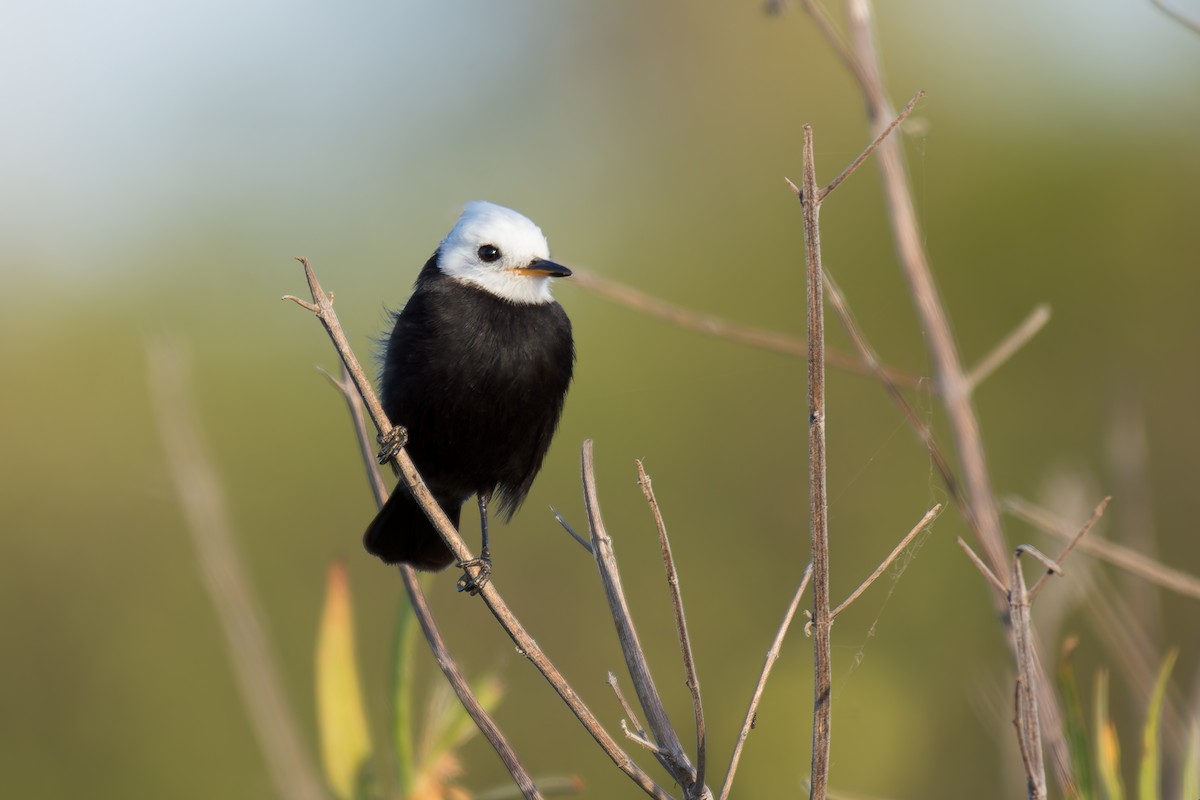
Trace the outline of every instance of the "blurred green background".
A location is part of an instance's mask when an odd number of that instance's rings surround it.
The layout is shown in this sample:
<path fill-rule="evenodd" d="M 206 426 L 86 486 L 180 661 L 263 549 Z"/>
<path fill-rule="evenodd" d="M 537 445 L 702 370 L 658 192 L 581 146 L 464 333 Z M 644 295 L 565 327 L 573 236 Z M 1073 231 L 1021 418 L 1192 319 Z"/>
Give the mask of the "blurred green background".
<path fill-rule="evenodd" d="M 769 16 L 758 2 L 150 3 L 13 3 L 0 8 L 0 264 L 5 300 L 0 320 L 0 510 L 0 793 L 15 798 L 260 798 L 272 792 L 171 485 L 148 401 L 145 347 L 165 337 L 180 343 L 290 697 L 315 755 L 312 652 L 327 563 L 347 560 L 373 726 L 383 733 L 391 623 L 402 592 L 398 578 L 359 549 L 372 506 L 341 401 L 314 369 L 337 363 L 319 323 L 278 296 L 305 291 L 296 255 L 310 256 L 363 357 L 465 200 L 485 198 L 518 208 L 542 225 L 558 258 L 695 309 L 801 337 L 804 328 L 801 215 L 782 178 L 799 179 L 801 124 L 815 125 L 819 174 L 828 180 L 869 141 L 858 92 L 802 11 Z M 1164 562 L 1200 574 L 1195 515 L 1199 446 L 1200 39 L 1142 0 L 880 3 L 880 38 L 895 101 L 928 91 L 904 140 L 927 245 L 967 363 L 976 361 L 1040 302 L 1053 307 L 1051 326 L 980 389 L 978 405 L 997 492 L 1038 499 L 1081 522 L 1104 493 L 1118 495 L 1102 533 L 1119 538 L 1123 482 L 1108 443 L 1122 412 L 1144 421 L 1155 545 Z M 603 680 L 623 667 L 592 563 L 554 524 L 548 505 L 583 526 L 577 462 L 581 440 L 595 438 L 600 494 L 644 640 L 685 742 L 692 726 L 651 520 L 635 484 L 634 458 L 644 458 L 673 536 L 709 716 L 710 774 L 721 775 L 767 646 L 808 556 L 804 364 L 673 328 L 562 283 L 555 289 L 575 324 L 579 362 L 564 421 L 541 476 L 515 522 L 494 532 L 497 586 L 612 732 L 622 717 Z M 875 796 L 999 798 L 1022 791 L 1009 720 L 1008 656 L 984 584 L 953 542 L 966 528 L 951 509 L 901 572 L 894 570 L 835 626 L 833 786 Z M 834 598 L 845 596 L 944 491 L 928 458 L 877 384 L 832 371 L 827 395 Z M 428 584 L 433 604 L 469 674 L 498 668 L 509 688 L 497 718 L 535 775 L 580 773 L 591 797 L 638 797 L 475 602 L 454 594 L 452 574 Z M 823 253 L 867 332 L 889 364 L 928 376 L 932 368 L 895 260 L 874 166 L 869 164 L 824 206 Z M 787 643 L 742 763 L 736 798 L 797 795 L 808 767 L 811 653 L 798 629 Z M 1162 596 L 1161 644 L 1181 646 L 1179 697 L 1192 691 L 1200 652 L 1194 601 Z M 1082 637 L 1081 675 L 1115 661 L 1077 608 L 1063 626 Z M 478 740 L 468 748 L 466 785 L 482 789 L 507 779 L 494 754 Z M 1116 676 L 1113 703 L 1131 743 L 1143 708 Z M 1008 540 L 1059 548 L 1010 518 Z M 945 431 L 932 400 L 918 397 L 919 410 Z M 848 349 L 832 316 L 830 346 Z"/>

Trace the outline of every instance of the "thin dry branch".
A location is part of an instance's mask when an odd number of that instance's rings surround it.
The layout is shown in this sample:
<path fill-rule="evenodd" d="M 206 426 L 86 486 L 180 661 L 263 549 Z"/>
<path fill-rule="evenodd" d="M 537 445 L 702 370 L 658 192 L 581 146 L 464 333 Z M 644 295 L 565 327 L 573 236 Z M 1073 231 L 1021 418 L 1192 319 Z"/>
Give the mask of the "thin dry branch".
<path fill-rule="evenodd" d="M 1015 693 L 1015 723 L 1017 730 L 1019 747 L 1026 772 L 1028 797 L 1032 800 L 1043 800 L 1047 793 L 1038 706 L 1040 673 L 1036 656 L 1030 611 L 1030 601 L 1020 564 L 1020 555 L 1024 552 L 1036 553 L 1033 549 L 1022 546 L 1017 548 L 1013 558 L 1009 586 L 1008 600 L 1012 628 L 1016 644 L 1017 675 Z M 1043 562 L 1049 566 L 1053 563 L 1043 557 Z"/>
<path fill-rule="evenodd" d="M 910 100 L 902 111 L 894 118 L 890 124 L 877 134 L 876 138 L 866 147 L 860 155 L 835 178 L 820 191 L 818 201 L 822 201 L 839 185 L 857 170 L 895 129 L 901 125 L 914 109 L 916 105 L 925 95 L 924 90 L 920 90 Z"/>
<path fill-rule="evenodd" d="M 667 714 L 649 669 L 624 593 L 612 544 L 601 515 L 595 481 L 593 446 L 592 440 L 585 440 L 581 457 L 583 491 L 595 559 L 617 632 L 622 652 L 640 704 L 647 718 L 647 727 L 653 736 L 664 765 L 683 789 L 686 797 L 707 796 L 707 790 L 696 781 L 696 773 L 685 753 Z"/>
<path fill-rule="evenodd" d="M 1108 495 L 1097 505 L 1089 519 L 1069 542 L 1060 554 L 1056 564 L 1061 564 L 1076 546 L 1098 521 L 1103 514 L 1112 497 Z M 1029 591 L 1029 597 L 1031 601 L 1035 598 L 1043 586 L 1052 574 L 1062 574 L 1060 569 L 1050 568 Z"/>
<path fill-rule="evenodd" d="M 685 683 L 691 695 L 696 729 L 697 750 L 695 783 L 699 786 L 704 786 L 706 766 L 706 731 L 700 687 L 695 665 L 677 573 L 665 524 L 648 475 L 641 460 L 636 460 L 639 484 L 652 512 L 655 522 L 672 602 L 677 631 L 685 672 Z"/>
<path fill-rule="evenodd" d="M 659 318 L 683 328 L 748 346 L 806 359 L 807 348 L 804 341 L 782 334 L 737 324 L 718 317 L 693 311 L 653 296 L 627 285 L 581 269 L 573 268 L 572 284 L 638 312 Z M 827 351 L 826 356 L 828 365 L 859 375 L 873 374 L 853 357 L 840 353 Z M 929 382 L 919 376 L 892 369 L 882 368 L 892 381 L 907 388 L 928 390 Z"/>
<path fill-rule="evenodd" d="M 907 547 L 911 541 L 933 521 L 939 514 L 942 508 L 942 504 L 935 504 L 923 517 L 902 539 L 870 576 L 865 580 L 840 604 L 831 613 L 833 620 L 871 586 Z"/>
<path fill-rule="evenodd" d="M 1200 579 L 1185 572 L 1167 566 L 1138 552 L 1105 539 L 1091 537 L 1081 540 L 1078 545 L 1080 550 L 1164 588 L 1184 596 L 1200 600 Z M 1005 497 L 1004 506 L 1007 511 L 1046 532 L 1067 540 L 1075 536 L 1077 532 L 1073 525 L 1056 517 L 1051 513 L 1017 497 Z"/>
<path fill-rule="evenodd" d="M 1173 4 L 1168 3 L 1164 0 L 1151 0 L 1152 3 L 1169 16 L 1184 26 L 1196 33 L 1200 35 L 1200 17 L 1190 16 L 1184 11 Z"/>
<path fill-rule="evenodd" d="M 802 192 L 800 197 L 803 214 L 806 263 L 807 309 L 809 454 L 810 474 L 810 529 L 813 582 L 813 608 L 812 629 L 814 668 L 811 785 L 810 800 L 824 800 L 827 788 L 831 740 L 831 625 L 829 586 L 830 571 L 827 494 L 826 489 L 824 335 L 823 297 L 819 224 L 820 196 L 816 179 L 812 126 L 804 125 Z"/>
<path fill-rule="evenodd" d="M 973 529 L 973 519 L 970 508 L 963 494 L 958 480 L 931 429 L 920 417 L 896 384 L 879 367 L 880 361 L 877 354 L 858 325 L 845 297 L 832 275 L 826 272 L 824 276 L 826 293 L 838 317 L 864 362 L 873 372 L 914 431 L 929 454 L 945 485 L 949 494 L 966 521 Z"/>
<path fill-rule="evenodd" d="M 988 470 L 979 424 L 971 396 L 972 386 L 960 359 L 947 312 L 935 283 L 917 217 L 911 186 L 899 142 L 893 136 L 880 145 L 877 162 L 881 171 L 884 194 L 897 253 L 934 362 L 938 390 L 949 421 L 962 470 L 967 523 L 974 533 L 995 576 L 1003 576 L 1006 568 L 1006 546 Z M 869 0 L 845 0 L 851 56 L 846 59 L 866 101 L 868 120 L 873 131 L 882 130 L 895 115 L 885 87 Z M 1057 699 L 1043 681 L 1040 707 L 1044 716 L 1052 760 L 1061 786 L 1073 785 L 1072 770 Z M 845 58 L 840 36 L 830 35 L 833 28 L 823 11 L 812 14 L 838 53 Z M 806 1 L 806 8 L 812 13 L 816 4 Z M 1009 642 L 1015 653 L 1016 644 L 1010 634 Z M 997 610 L 1004 608 L 997 597 Z"/>
<path fill-rule="evenodd" d="M 1025 320 L 1004 339 L 969 372 L 968 379 L 972 391 L 975 389 L 1026 344 L 1049 322 L 1051 314 L 1049 306 L 1043 304 L 1036 307 Z"/>
<path fill-rule="evenodd" d="M 534 665 L 613 762 L 645 792 L 659 800 L 670 800 L 671 796 L 651 779 L 619 746 L 513 614 L 500 594 L 494 577 L 480 589 L 479 595 L 523 655 Z M 332 304 L 332 295 L 325 293 L 307 259 L 300 258 L 313 299 L 310 303 L 291 296 L 283 297 L 314 313 L 324 326 L 348 370 L 373 422 L 382 435 L 394 433 L 395 429 L 383 411 L 375 393 L 345 337 Z M 471 561 L 473 556 L 458 532 L 441 510 L 405 451 L 400 448 L 394 459 L 407 486 L 458 561 Z"/>
<path fill-rule="evenodd" d="M 205 447 L 188 388 L 186 371 L 179 351 L 164 342 L 147 348 L 148 379 L 152 405 L 170 474 L 186 519 L 208 595 L 219 620 L 238 687 L 266 762 L 275 792 L 279 797 L 319 800 L 327 795 L 303 743 L 304 739 L 283 688 L 280 669 L 269 642 L 262 613 L 234 540 L 233 527 L 221 482 Z"/>
<path fill-rule="evenodd" d="M 415 571 L 410 566 L 402 564 L 399 568 L 411 607 L 427 641 L 437 664 L 466 711 L 486 739 L 495 750 L 524 797 L 539 798 L 543 796 L 501 730 L 477 698 L 450 651 L 433 615 Z M 373 490 L 377 508 L 382 508 L 389 496 L 373 454 L 372 444 L 365 423 L 361 399 L 356 391 L 348 369 L 343 363 L 342 381 L 338 381 L 327 375 L 332 384 L 341 392 L 349 410 L 366 471 Z"/>
<path fill-rule="evenodd" d="M 730 763 L 718 800 L 727 800 L 740 761 L 741 753 L 750 732 L 754 726 L 758 708 L 767 680 L 780 653 L 782 643 L 797 611 L 812 574 L 811 562 L 806 568 L 766 656 L 764 664 L 750 701 L 732 754 Z"/>
<path fill-rule="evenodd" d="M 614 693 L 626 716 L 637 732 L 644 736 L 646 735 L 645 728 L 640 722 L 635 711 L 621 690 L 616 676 L 613 672 L 609 671 L 607 675 L 607 682 Z"/>

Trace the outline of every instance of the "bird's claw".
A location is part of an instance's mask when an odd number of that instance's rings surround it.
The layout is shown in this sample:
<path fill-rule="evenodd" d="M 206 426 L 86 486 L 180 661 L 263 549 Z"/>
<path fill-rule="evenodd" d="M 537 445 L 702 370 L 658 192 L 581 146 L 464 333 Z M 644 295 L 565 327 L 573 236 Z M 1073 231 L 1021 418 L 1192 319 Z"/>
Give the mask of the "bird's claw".
<path fill-rule="evenodd" d="M 457 567 L 463 569 L 464 573 L 457 582 L 456 587 L 459 592 L 466 592 L 472 596 L 477 595 L 489 581 L 492 570 L 491 558 L 482 557 L 456 563 Z"/>
<path fill-rule="evenodd" d="M 393 460 L 408 441 L 407 430 L 401 426 L 393 426 L 389 432 L 377 436 L 377 442 L 381 445 L 377 455 L 378 464 L 385 464 Z"/>

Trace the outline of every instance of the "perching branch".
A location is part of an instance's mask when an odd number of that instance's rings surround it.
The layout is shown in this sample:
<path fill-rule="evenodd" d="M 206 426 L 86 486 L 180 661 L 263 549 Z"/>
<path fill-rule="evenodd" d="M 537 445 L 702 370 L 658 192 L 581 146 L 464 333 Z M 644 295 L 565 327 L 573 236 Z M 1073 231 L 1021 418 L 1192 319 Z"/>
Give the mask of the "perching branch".
<path fill-rule="evenodd" d="M 648 794 L 660 800 L 670 800 L 671 796 L 660 787 L 623 751 L 512 613 L 500 594 L 493 579 L 484 584 L 478 594 L 518 648 L 547 680 L 612 761 Z M 332 305 L 332 296 L 325 293 L 307 259 L 301 259 L 313 301 L 307 302 L 291 296 L 283 297 L 314 313 L 324 326 L 348 370 L 373 422 L 382 435 L 391 435 L 394 431 L 344 334 Z M 406 452 L 401 447 L 393 458 L 409 490 L 459 561 L 470 561 L 473 556 L 458 532 L 440 509 Z"/>
<path fill-rule="evenodd" d="M 438 665 L 468 714 L 499 756 L 525 798 L 542 798 L 542 795 L 501 730 L 477 698 L 450 651 L 434 618 L 414 569 L 408 565 L 400 564 L 399 569 L 412 608 Z M 373 456 L 371 443 L 365 424 L 361 400 L 355 389 L 347 367 L 343 364 L 342 381 L 328 378 L 342 394 L 350 413 L 368 477 L 371 483 L 378 508 L 382 508 L 389 495 Z"/>

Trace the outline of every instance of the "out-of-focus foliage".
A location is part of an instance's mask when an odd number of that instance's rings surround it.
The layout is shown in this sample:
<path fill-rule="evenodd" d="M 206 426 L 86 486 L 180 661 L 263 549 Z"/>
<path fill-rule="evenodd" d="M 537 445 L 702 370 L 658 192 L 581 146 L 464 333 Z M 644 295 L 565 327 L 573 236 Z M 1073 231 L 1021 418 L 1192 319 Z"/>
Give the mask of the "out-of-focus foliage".
<path fill-rule="evenodd" d="M 338 800 L 349 800 L 363 795 L 363 786 L 369 784 L 369 759 L 371 747 L 359 678 L 351 601 L 344 564 L 336 563 L 329 570 L 324 608 L 317 639 L 315 671 L 318 721 L 323 768 L 328 783 Z"/>

